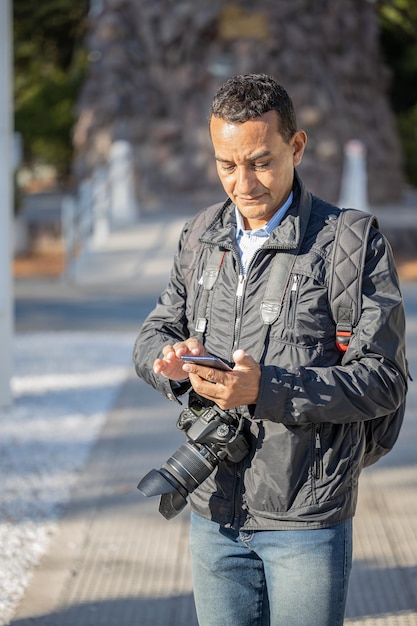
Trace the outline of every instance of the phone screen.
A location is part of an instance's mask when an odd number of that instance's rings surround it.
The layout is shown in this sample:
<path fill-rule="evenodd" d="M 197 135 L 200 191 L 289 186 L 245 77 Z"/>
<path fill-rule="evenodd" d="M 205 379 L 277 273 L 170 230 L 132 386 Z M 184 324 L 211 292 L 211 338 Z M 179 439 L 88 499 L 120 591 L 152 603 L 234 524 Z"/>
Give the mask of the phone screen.
<path fill-rule="evenodd" d="M 197 356 L 187 355 L 180 358 L 185 362 L 191 362 L 197 365 L 201 365 L 227 371 L 231 371 L 232 368 L 218 357 L 214 356 Z"/>

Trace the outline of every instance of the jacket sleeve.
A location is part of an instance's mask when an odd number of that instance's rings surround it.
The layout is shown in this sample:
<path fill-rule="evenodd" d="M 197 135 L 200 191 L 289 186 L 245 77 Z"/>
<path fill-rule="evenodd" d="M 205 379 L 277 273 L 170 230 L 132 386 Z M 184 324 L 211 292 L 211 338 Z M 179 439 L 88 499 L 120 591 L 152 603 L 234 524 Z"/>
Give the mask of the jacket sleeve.
<path fill-rule="evenodd" d="M 186 339 L 189 335 L 187 327 L 185 311 L 186 303 L 186 291 L 181 266 L 181 253 L 188 228 L 186 224 L 182 232 L 177 252 L 175 256 L 168 285 L 159 297 L 156 306 L 144 322 L 134 345 L 133 358 L 136 371 L 139 377 L 162 393 L 170 400 L 175 400 L 190 388 L 188 380 L 180 383 L 168 379 L 160 375 L 155 375 L 153 371 L 153 362 L 162 356 L 162 350 L 165 345 Z"/>
<path fill-rule="evenodd" d="M 301 367 L 291 371 L 272 365 L 262 366 L 261 386 L 254 418 L 267 419 L 289 425 L 326 422 L 345 423 L 372 419 L 395 411 L 404 400 L 407 390 L 407 364 L 405 356 L 405 317 L 399 282 L 391 249 L 387 241 L 377 230 L 373 230 L 368 245 L 362 285 L 362 310 L 360 320 L 354 331 L 347 350 L 340 364 L 327 367 Z"/>

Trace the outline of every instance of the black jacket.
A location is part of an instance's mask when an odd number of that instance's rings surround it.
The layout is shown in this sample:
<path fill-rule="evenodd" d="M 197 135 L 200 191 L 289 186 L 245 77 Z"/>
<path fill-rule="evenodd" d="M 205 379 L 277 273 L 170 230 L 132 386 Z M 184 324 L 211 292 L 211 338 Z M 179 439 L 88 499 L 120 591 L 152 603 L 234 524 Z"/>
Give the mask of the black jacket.
<path fill-rule="evenodd" d="M 373 228 L 369 238 L 363 281 L 362 314 L 346 353 L 342 356 L 335 343 L 335 325 L 328 302 L 328 284 L 335 230 L 339 209 L 311 195 L 295 176 L 293 203 L 283 220 L 250 263 L 241 298 L 236 298 L 241 267 L 235 241 L 236 229 L 234 207 L 229 201 L 214 213 L 202 215 L 209 222 L 201 234 L 199 248 L 187 248 L 187 234 L 195 223 L 201 224 L 201 213 L 185 226 L 174 262 L 170 283 L 144 324 L 135 345 L 134 359 L 138 375 L 173 400 L 185 389 L 177 390 L 167 379 L 153 374 L 152 365 L 165 344 L 195 335 L 195 319 L 202 287 L 199 281 L 213 245 L 226 250 L 220 273 L 208 301 L 208 324 L 204 340 L 207 351 L 231 362 L 234 349 L 242 348 L 259 361 L 263 367 L 257 406 L 237 408 L 236 415 L 244 418 L 246 435 L 250 443 L 250 453 L 239 465 L 224 460 L 213 473 L 191 496 L 191 505 L 196 512 L 225 526 L 248 529 L 318 528 L 337 524 L 354 515 L 359 475 L 363 466 L 364 438 L 364 421 L 394 411 L 404 399 L 406 391 L 405 324 L 401 293 L 390 247 L 380 232 Z M 264 337 L 259 313 L 273 259 L 283 251 L 294 248 L 299 244 L 300 224 L 308 214 L 308 226 L 292 272 L 280 315 Z"/>

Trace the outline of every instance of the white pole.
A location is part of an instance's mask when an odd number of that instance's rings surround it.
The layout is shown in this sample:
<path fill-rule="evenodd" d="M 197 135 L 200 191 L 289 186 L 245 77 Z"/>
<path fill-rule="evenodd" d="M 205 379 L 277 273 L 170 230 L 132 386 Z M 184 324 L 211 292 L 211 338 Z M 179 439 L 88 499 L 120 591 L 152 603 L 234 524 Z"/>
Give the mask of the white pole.
<path fill-rule="evenodd" d="M 114 229 L 121 228 L 132 225 L 137 221 L 138 213 L 138 209 L 134 187 L 133 156 L 131 144 L 127 141 L 123 140 L 118 140 L 113 143 L 110 150 L 109 161 L 110 194 L 111 198 L 111 225 Z"/>
<path fill-rule="evenodd" d="M 12 281 L 11 262 L 12 240 L 12 208 L 13 204 L 12 163 L 13 152 L 12 145 L 12 74 L 11 35 L 12 29 L 10 0 L 0 0 L 0 7 L 0 160 L 0 406 L 8 406 L 12 403 L 10 383 L 12 372 L 13 327 L 12 314 Z"/>
<path fill-rule="evenodd" d="M 343 208 L 353 208 L 365 211 L 369 211 L 367 187 L 366 148 L 363 142 L 356 139 L 352 139 L 345 144 L 344 151 L 345 158 L 344 162 L 340 193 L 338 205 Z"/>

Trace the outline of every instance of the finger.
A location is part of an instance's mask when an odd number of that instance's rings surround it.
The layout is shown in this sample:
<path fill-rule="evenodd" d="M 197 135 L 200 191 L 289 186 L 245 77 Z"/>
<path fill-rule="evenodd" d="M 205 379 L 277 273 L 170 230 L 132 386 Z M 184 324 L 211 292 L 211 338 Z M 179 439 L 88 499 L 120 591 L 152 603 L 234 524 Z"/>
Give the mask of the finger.
<path fill-rule="evenodd" d="M 190 374 L 189 377 L 190 382 L 194 390 L 200 395 L 206 398 L 211 400 L 216 401 L 219 396 L 219 390 L 217 389 L 218 385 L 203 378 L 196 374 Z"/>
<path fill-rule="evenodd" d="M 153 369 L 154 373 L 158 374 L 162 373 L 166 370 L 169 365 L 168 361 L 164 359 L 156 359 L 153 365 Z"/>
<path fill-rule="evenodd" d="M 206 350 L 205 350 L 204 346 L 198 338 L 194 337 L 189 337 L 191 338 L 187 339 L 186 344 L 189 350 L 194 354 L 206 354 Z"/>
<path fill-rule="evenodd" d="M 175 354 L 175 351 L 174 346 L 170 345 L 165 345 L 162 351 L 163 355 L 163 358 L 165 358 L 169 355 L 173 353 Z"/>
<path fill-rule="evenodd" d="M 235 351 L 233 355 L 233 359 L 235 363 L 235 368 L 239 370 L 245 369 L 245 370 L 257 368 L 258 364 L 253 357 L 240 348 L 239 350 Z"/>

